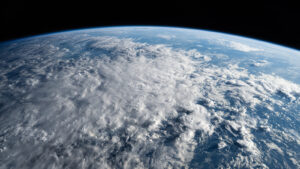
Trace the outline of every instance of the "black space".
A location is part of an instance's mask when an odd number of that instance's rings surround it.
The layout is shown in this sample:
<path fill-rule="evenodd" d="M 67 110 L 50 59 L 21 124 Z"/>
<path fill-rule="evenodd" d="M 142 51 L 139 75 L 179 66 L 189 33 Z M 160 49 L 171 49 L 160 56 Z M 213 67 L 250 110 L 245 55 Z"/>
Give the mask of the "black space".
<path fill-rule="evenodd" d="M 185 0 L 179 1 L 150 1 L 141 0 L 136 2 L 120 1 L 114 1 L 100 1 L 96 2 L 80 1 L 57 3 L 53 1 L 27 2 L 29 1 L 14 1 L 0 2 L 1 18 L 0 41 L 4 41 L 38 34 L 91 27 L 126 25 L 156 25 L 171 26 L 190 27 L 242 35 L 276 43 L 295 48 L 300 49 L 300 28 L 299 20 L 300 14 L 299 5 L 295 3 L 270 1 L 272 2 L 262 1 L 258 3 L 253 1 L 240 1 L 235 3 L 226 1 L 213 1 L 207 2 L 203 1 L 189 1 Z"/>

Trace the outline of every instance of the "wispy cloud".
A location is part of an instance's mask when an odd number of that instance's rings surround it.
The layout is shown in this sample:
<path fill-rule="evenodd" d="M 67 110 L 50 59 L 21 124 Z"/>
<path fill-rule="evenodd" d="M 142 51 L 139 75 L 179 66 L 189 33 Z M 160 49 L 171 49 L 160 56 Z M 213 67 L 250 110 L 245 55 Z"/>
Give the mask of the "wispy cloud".
<path fill-rule="evenodd" d="M 157 37 L 162 38 L 168 40 L 170 40 L 176 37 L 175 35 L 165 34 L 158 34 Z"/>
<path fill-rule="evenodd" d="M 216 42 L 222 45 L 226 46 L 235 50 L 246 52 L 258 51 L 262 51 L 264 50 L 256 47 L 255 47 L 244 44 L 239 42 L 226 40 L 217 40 Z"/>

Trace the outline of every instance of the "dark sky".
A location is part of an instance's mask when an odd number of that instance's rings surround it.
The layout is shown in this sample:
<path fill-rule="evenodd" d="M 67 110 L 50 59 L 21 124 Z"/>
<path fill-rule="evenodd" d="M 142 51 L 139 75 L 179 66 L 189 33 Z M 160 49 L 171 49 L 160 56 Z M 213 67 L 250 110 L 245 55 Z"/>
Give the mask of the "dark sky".
<path fill-rule="evenodd" d="M 239 3 L 226 1 L 189 1 L 185 0 L 177 1 L 158 1 L 142 0 L 138 2 L 120 1 L 105 1 L 91 2 L 82 0 L 66 3 L 50 1 L 41 1 L 37 3 L 22 1 L 9 1 L 0 3 L 1 16 L 0 41 L 2 41 L 49 32 L 53 32 L 65 30 L 92 27 L 122 25 L 159 25 L 189 27 L 224 32 L 246 36 L 273 42 L 300 49 L 300 26 L 299 22 L 300 14 L 299 6 L 295 3 L 281 2 L 271 2 L 263 1 L 259 2 L 251 1 L 240 1 Z"/>

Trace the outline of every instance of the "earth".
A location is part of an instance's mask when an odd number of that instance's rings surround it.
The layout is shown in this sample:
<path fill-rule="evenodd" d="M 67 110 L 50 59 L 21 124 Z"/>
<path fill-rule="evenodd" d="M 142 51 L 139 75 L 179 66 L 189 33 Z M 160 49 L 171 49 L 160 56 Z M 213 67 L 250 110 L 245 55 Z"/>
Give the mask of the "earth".
<path fill-rule="evenodd" d="M 0 43 L 0 168 L 28 168 L 33 169 L 54 168 L 180 168 L 300 168 L 300 54 L 298 50 L 266 42 L 238 36 L 208 31 L 182 28 L 164 27 L 128 26 L 130 27 L 109 27 L 62 32 L 36 36 Z"/>

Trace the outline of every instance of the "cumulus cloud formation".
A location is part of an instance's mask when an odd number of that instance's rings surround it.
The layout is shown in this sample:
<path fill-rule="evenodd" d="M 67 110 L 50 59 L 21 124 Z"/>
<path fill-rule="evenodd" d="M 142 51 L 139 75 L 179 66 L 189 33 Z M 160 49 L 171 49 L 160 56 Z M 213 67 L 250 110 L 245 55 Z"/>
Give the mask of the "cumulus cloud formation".
<path fill-rule="evenodd" d="M 2 52 L 1 66 L 10 65 L 1 68 L 0 97 L 1 112 L 0 121 L 0 152 L 1 168 L 151 168 L 176 168 L 235 167 L 245 168 L 257 167 L 266 168 L 273 159 L 273 150 L 293 161 L 295 151 L 290 143 L 296 141 L 289 132 L 283 132 L 268 122 L 275 119 L 267 118 L 271 116 L 280 118 L 299 104 L 300 89 L 298 85 L 273 75 L 262 74 L 253 76 L 246 70 L 234 64 L 222 68 L 207 63 L 211 58 L 194 49 L 186 50 L 173 48 L 160 44 L 137 43 L 132 39 L 123 39 L 107 36 L 100 37 L 77 37 L 67 42 L 77 50 L 55 45 L 56 39 L 41 39 L 42 46 L 28 42 L 26 48 L 15 49 L 18 53 L 9 54 Z M 245 51 L 250 51 L 255 49 L 234 43 L 235 48 Z M 290 157 L 280 149 L 281 143 L 291 152 Z M 266 138 L 270 139 L 267 143 L 261 142 Z M 7 50 L 17 47 L 10 45 Z M 266 147 L 270 151 L 263 151 Z"/>
<path fill-rule="evenodd" d="M 268 61 L 264 60 L 261 60 L 257 61 L 253 60 L 250 62 L 253 62 L 249 64 L 252 66 L 257 67 L 262 67 L 267 65 L 270 64 Z"/>

